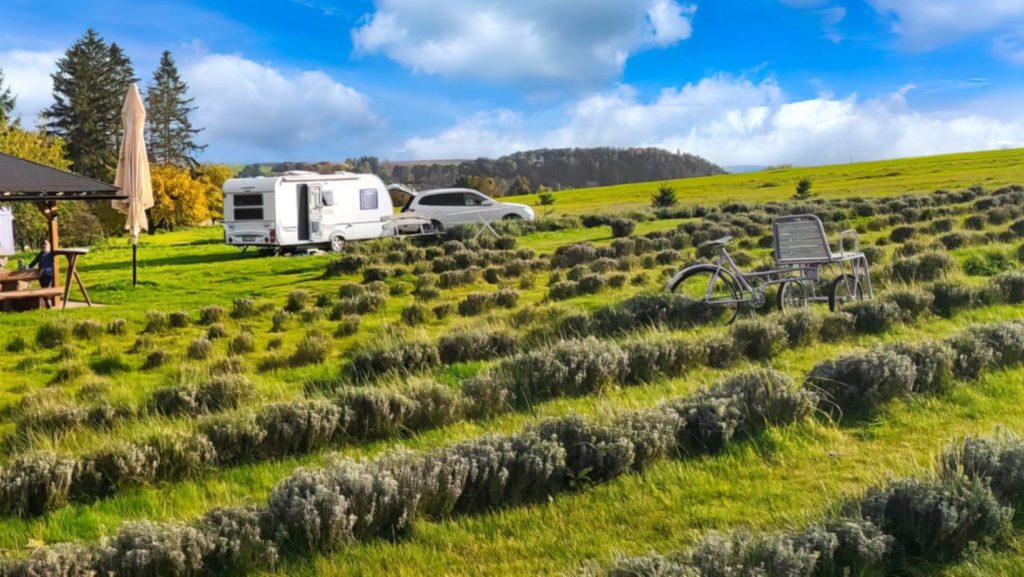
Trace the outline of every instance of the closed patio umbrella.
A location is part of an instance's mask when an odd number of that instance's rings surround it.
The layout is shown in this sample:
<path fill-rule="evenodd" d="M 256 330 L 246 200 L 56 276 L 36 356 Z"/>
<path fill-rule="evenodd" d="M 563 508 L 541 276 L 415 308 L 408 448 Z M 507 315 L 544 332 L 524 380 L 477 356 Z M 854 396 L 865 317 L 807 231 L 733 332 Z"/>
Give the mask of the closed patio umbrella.
<path fill-rule="evenodd" d="M 154 206 L 149 163 L 145 145 L 144 133 L 146 114 L 140 94 L 136 86 L 132 84 L 128 90 L 122 112 L 124 130 L 116 176 L 115 185 L 127 196 L 127 200 L 116 200 L 112 202 L 115 209 L 127 215 L 125 228 L 132 237 L 132 276 L 133 288 L 137 283 L 137 252 L 138 236 L 142 230 L 149 230 L 146 210 Z"/>

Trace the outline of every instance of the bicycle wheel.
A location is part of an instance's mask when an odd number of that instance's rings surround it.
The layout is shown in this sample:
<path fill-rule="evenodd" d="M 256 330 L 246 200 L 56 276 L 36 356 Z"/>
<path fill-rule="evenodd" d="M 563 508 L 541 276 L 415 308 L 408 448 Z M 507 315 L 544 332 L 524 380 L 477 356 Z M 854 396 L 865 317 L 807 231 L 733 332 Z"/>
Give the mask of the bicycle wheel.
<path fill-rule="evenodd" d="M 807 288 L 803 282 L 796 280 L 789 280 L 781 284 L 777 293 L 777 300 L 778 308 L 783 311 L 806 307 L 808 303 L 808 292 Z"/>
<path fill-rule="evenodd" d="M 836 278 L 831 285 L 829 295 L 829 307 L 832 312 L 839 310 L 847 303 L 856 301 L 860 301 L 864 298 L 862 285 L 859 278 L 849 274 L 843 274 Z"/>
<path fill-rule="evenodd" d="M 701 320 L 709 324 L 731 324 L 738 315 L 740 298 L 734 279 L 725 269 L 711 265 L 694 267 L 675 281 L 670 287 L 672 293 L 701 302 L 704 306 Z"/>

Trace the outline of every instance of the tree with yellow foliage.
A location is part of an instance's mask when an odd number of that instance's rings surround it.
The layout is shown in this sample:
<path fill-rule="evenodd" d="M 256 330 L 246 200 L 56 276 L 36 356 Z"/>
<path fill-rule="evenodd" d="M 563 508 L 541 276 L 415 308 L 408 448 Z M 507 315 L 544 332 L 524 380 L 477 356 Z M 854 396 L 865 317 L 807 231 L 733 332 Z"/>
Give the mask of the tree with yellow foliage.
<path fill-rule="evenodd" d="M 207 185 L 206 198 L 207 206 L 209 211 L 210 217 L 214 219 L 223 219 L 223 188 L 224 182 L 233 176 L 234 172 L 229 166 L 221 164 L 205 164 L 198 167 L 199 178 Z"/>
<path fill-rule="evenodd" d="M 8 124 L 0 122 L 0 152 L 41 164 L 68 171 L 71 162 L 65 157 L 65 142 L 61 138 L 48 135 L 41 131 L 28 131 L 21 128 L 19 121 Z"/>
<path fill-rule="evenodd" d="M 49 135 L 41 131 L 29 131 L 22 128 L 19 121 L 7 122 L 0 120 L 0 152 L 62 170 L 68 170 L 71 164 L 65 155 L 65 142 L 61 138 Z M 88 203 L 74 202 L 58 202 L 57 207 L 60 217 L 62 242 L 71 245 L 89 245 L 102 238 L 102 230 L 99 222 Z M 15 243 L 20 247 L 28 246 L 34 247 L 46 236 L 47 224 L 34 203 L 11 203 L 11 207 L 15 218 Z"/>
<path fill-rule="evenodd" d="M 467 188 L 479 191 L 489 196 L 494 197 L 501 196 L 501 191 L 497 183 L 493 177 L 470 175 L 462 175 L 456 181 L 454 186 L 458 188 Z"/>
<path fill-rule="evenodd" d="M 152 166 L 151 173 L 153 187 L 154 205 L 150 212 L 150 225 L 156 228 L 172 229 L 183 226 L 194 226 L 207 222 L 210 218 L 210 212 L 207 203 L 209 184 L 200 179 L 194 178 L 189 169 L 170 165 Z"/>

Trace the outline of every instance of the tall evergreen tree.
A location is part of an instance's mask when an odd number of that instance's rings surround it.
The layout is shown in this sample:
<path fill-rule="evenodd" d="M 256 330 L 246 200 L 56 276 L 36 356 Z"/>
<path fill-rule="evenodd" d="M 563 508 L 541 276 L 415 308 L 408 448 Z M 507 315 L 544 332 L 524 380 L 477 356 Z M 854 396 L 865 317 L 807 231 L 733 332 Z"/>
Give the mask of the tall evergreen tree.
<path fill-rule="evenodd" d="M 135 74 L 131 61 L 120 46 L 116 43 L 111 43 L 108 52 L 108 82 L 112 88 L 112 99 L 116 102 L 116 106 L 111 107 L 108 112 L 110 116 L 107 120 L 111 126 L 115 126 L 116 130 L 111 134 L 111 142 L 115 154 L 119 151 L 123 129 L 122 110 L 129 86 L 136 83 L 140 80 Z"/>
<path fill-rule="evenodd" d="M 120 115 L 128 85 L 136 81 L 130 60 L 116 44 L 109 45 L 91 28 L 69 48 L 57 63 L 57 72 L 52 73 L 54 104 L 42 113 L 48 131 L 65 139 L 73 170 L 81 174 L 106 181 L 112 180 L 116 169 L 118 145 L 122 127 Z"/>
<path fill-rule="evenodd" d="M 197 108 L 192 105 L 194 99 L 187 96 L 188 84 L 182 80 L 170 52 L 164 51 L 146 95 L 147 107 L 147 149 L 152 160 L 157 164 L 193 167 L 199 166 L 195 155 L 205 149 L 207 145 L 198 145 L 194 139 L 202 130 L 193 128 L 189 116 Z"/>
<path fill-rule="evenodd" d="M 0 69 L 0 127 L 10 122 L 16 102 L 16 97 L 13 95 L 9 86 L 5 86 L 4 70 Z"/>

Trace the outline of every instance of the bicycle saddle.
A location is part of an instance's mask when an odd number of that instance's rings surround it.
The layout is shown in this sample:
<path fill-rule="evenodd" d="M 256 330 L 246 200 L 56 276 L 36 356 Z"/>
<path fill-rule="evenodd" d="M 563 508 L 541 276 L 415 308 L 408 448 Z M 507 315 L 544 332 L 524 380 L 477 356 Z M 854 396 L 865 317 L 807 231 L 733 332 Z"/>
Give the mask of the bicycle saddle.
<path fill-rule="evenodd" d="M 733 237 L 729 236 L 725 236 L 718 239 L 706 241 L 702 246 L 723 246 L 727 245 L 733 241 Z"/>

